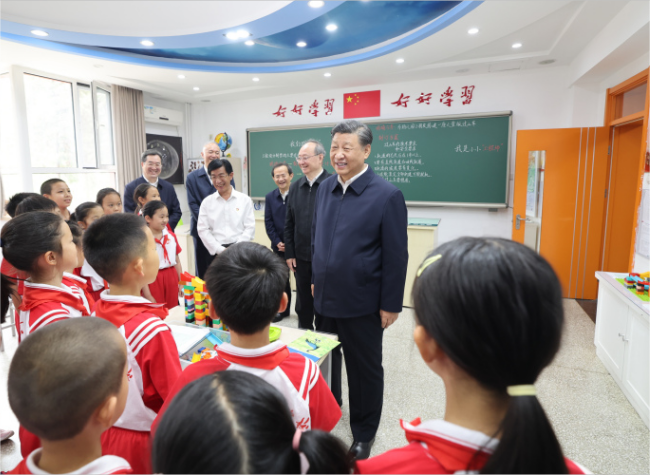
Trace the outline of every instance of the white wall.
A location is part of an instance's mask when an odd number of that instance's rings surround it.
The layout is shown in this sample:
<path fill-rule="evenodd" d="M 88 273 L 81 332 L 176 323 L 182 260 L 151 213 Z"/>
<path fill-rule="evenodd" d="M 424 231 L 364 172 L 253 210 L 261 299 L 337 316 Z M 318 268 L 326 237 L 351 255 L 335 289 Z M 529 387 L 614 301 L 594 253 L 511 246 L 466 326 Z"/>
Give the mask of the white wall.
<path fill-rule="evenodd" d="M 512 205 L 515 148 L 517 130 L 567 127 L 571 125 L 572 95 L 567 86 L 568 67 L 553 67 L 544 70 L 509 72 L 411 82 L 403 82 L 355 88 L 322 90 L 311 93 L 214 104 L 192 104 L 192 135 L 194 143 L 203 143 L 216 133 L 224 131 L 233 136 L 233 146 L 229 151 L 233 156 L 244 157 L 247 153 L 246 128 L 315 125 L 343 120 L 342 100 L 345 93 L 381 89 L 381 120 L 456 114 L 479 113 L 513 110 L 510 158 L 511 162 L 509 200 Z M 462 235 L 511 237 L 512 212 L 511 208 L 490 212 L 485 209 L 445 207 L 409 207 L 409 216 L 441 218 L 439 242 L 446 242 Z M 324 99 L 335 98 L 334 113 L 323 117 L 323 112 L 316 118 L 306 112 L 309 106 L 316 98 L 322 112 Z M 467 85 L 475 85 L 474 96 L 471 104 L 463 105 L 460 96 L 461 87 Z M 449 108 L 439 102 L 440 94 L 450 86 L 454 91 L 454 101 Z M 418 104 L 414 101 L 420 94 L 433 92 L 431 105 Z M 399 98 L 401 93 L 411 96 L 407 108 L 390 105 Z M 273 115 L 280 105 L 287 107 L 286 118 L 278 118 Z M 302 116 L 289 112 L 295 104 L 303 104 Z"/>
<path fill-rule="evenodd" d="M 185 125 L 187 121 L 185 104 L 153 98 L 151 94 L 144 92 L 144 101 L 145 105 L 160 107 L 179 111 L 184 114 L 183 126 L 176 126 L 165 124 L 158 124 L 150 122 L 145 122 L 145 129 L 146 133 L 171 136 L 181 137 L 183 142 L 183 152 L 185 160 L 195 157 L 190 153 L 188 156 L 188 145 L 186 142 L 191 142 L 191 138 L 188 138 L 187 129 Z M 181 206 L 183 224 L 189 224 L 190 220 L 189 208 L 185 186 L 183 185 L 173 185 Z"/>

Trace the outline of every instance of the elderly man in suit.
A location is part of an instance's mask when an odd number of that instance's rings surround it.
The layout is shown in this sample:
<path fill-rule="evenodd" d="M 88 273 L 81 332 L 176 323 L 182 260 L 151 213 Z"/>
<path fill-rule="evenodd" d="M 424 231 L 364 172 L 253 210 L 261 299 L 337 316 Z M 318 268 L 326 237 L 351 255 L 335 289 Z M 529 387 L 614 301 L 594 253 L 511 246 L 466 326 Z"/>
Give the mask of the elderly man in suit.
<path fill-rule="evenodd" d="M 133 213 L 136 208 L 136 204 L 133 199 L 133 195 L 137 186 L 144 183 L 149 183 L 158 188 L 161 200 L 166 204 L 169 212 L 169 225 L 173 230 L 181 219 L 182 213 L 181 208 L 176 193 L 172 184 L 163 179 L 159 178 L 162 168 L 161 151 L 154 149 L 148 149 L 141 155 L 142 176 L 132 181 L 126 185 L 123 198 L 124 204 L 124 211 L 128 213 Z"/>
<path fill-rule="evenodd" d="M 372 132 L 367 126 L 355 120 L 341 122 L 332 129 L 330 159 L 336 173 L 323 182 L 317 192 L 312 228 L 312 283 L 318 330 L 337 334 L 342 345 L 333 351 L 332 376 L 332 392 L 339 401 L 341 397 L 341 346 L 345 356 L 349 388 L 350 422 L 354 440 L 350 450 L 356 459 L 363 459 L 369 456 L 380 420 L 383 401 L 382 339 L 384 330 L 396 320 L 402 308 L 408 258 L 407 241 L 407 211 L 402 191 L 374 173 L 370 166 L 365 163 L 371 152 Z"/>

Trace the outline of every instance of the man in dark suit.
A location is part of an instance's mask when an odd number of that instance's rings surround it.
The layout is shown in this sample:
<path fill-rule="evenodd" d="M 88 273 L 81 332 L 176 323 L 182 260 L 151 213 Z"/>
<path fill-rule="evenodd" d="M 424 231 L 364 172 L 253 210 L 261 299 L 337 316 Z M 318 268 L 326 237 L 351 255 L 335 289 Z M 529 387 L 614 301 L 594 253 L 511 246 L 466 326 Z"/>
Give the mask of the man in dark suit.
<path fill-rule="evenodd" d="M 344 353 L 349 387 L 350 421 L 354 442 L 349 450 L 358 459 L 368 458 L 380 420 L 383 402 L 382 331 L 395 321 L 402 308 L 408 258 L 407 241 L 407 211 L 402 191 L 377 175 L 365 162 L 371 151 L 372 133 L 368 126 L 353 120 L 340 123 L 332 129 L 331 162 L 337 174 L 330 177 L 321 184 L 317 194 L 312 227 L 312 263 L 314 303 L 317 316 L 318 330 L 337 334 L 342 344 L 333 351 L 332 374 L 332 392 L 339 401 L 341 397 L 341 346 Z"/>
<path fill-rule="evenodd" d="M 166 204 L 169 212 L 169 224 L 173 231 L 182 216 L 182 211 L 176 193 L 172 184 L 164 180 L 159 178 L 162 168 L 161 152 L 155 149 L 148 149 L 141 155 L 142 176 L 134 180 L 126 185 L 123 197 L 124 207 L 124 211 L 128 213 L 135 213 L 136 205 L 133 199 L 133 195 L 136 187 L 141 184 L 148 182 L 158 188 L 161 200 Z"/>
<path fill-rule="evenodd" d="M 265 225 L 267 234 L 272 244 L 272 251 L 285 261 L 285 256 L 284 229 L 286 217 L 286 202 L 289 192 L 291 181 L 293 177 L 293 172 L 290 166 L 285 162 L 275 164 L 271 172 L 272 177 L 278 188 L 268 193 L 265 198 Z M 291 299 L 292 293 L 290 285 L 290 279 L 287 279 L 285 290 L 289 299 L 286 310 L 275 317 L 273 322 L 277 323 L 290 314 Z"/>
<path fill-rule="evenodd" d="M 310 139 L 303 144 L 298 154 L 297 161 L 304 175 L 291 185 L 287 203 L 286 219 L 284 236 L 285 240 L 285 257 L 290 270 L 294 273 L 296 280 L 296 303 L 295 308 L 298 316 L 300 328 L 314 330 L 314 314 L 313 296 L 311 290 L 312 275 L 311 236 L 312 221 L 316 193 L 320 185 L 330 174 L 324 169 L 322 164 L 325 152 L 322 144 L 318 140 Z M 337 399 L 340 403 L 340 394 Z"/>
<path fill-rule="evenodd" d="M 199 278 L 203 279 L 210 263 L 213 258 L 205 247 L 198 234 L 197 225 L 200 207 L 204 199 L 216 191 L 207 172 L 207 167 L 213 160 L 220 159 L 222 152 L 219 146 L 214 142 L 207 142 L 203 147 L 201 155 L 204 161 L 204 166 L 192 172 L 187 176 L 186 183 L 188 202 L 191 214 L 191 222 L 190 233 L 193 237 L 195 254 L 195 262 L 196 274 Z"/>

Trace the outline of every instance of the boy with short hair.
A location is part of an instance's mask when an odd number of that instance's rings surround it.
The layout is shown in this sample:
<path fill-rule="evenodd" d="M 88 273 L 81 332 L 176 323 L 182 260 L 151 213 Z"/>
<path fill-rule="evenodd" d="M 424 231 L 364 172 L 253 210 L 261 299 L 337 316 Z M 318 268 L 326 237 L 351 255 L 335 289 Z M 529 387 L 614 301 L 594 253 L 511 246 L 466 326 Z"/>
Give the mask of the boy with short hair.
<path fill-rule="evenodd" d="M 157 422 L 175 394 L 192 381 L 217 371 L 228 370 L 244 371 L 259 376 L 277 388 L 285 397 L 297 428 L 305 430 L 312 429 L 331 431 L 341 417 L 341 410 L 320 372 L 317 364 L 301 355 L 290 352 L 282 341 L 269 342 L 269 327 L 274 317 L 285 310 L 288 298 L 284 290 L 289 271 L 284 261 L 265 247 L 253 242 L 240 242 L 232 245 L 218 255 L 207 270 L 206 277 L 207 290 L 211 298 L 210 313 L 213 319 L 219 318 L 229 327 L 231 342 L 218 346 L 216 358 L 198 362 L 186 368 L 174 386 L 158 416 Z"/>
<path fill-rule="evenodd" d="M 170 390 L 181 373 L 178 351 L 169 328 L 162 320 L 168 315 L 164 304 L 152 303 L 140 296 L 142 289 L 156 280 L 159 264 L 159 260 L 153 235 L 143 219 L 131 214 L 116 213 L 97 219 L 84 233 L 83 248 L 86 259 L 99 275 L 109 283 L 110 289 L 103 291 L 94 308 L 94 315 L 107 320 L 113 324 L 127 341 L 127 351 L 129 363 L 129 398 L 123 415 L 102 438 L 103 453 L 118 455 L 127 459 L 136 473 L 150 473 L 150 455 L 149 438 L 151 425 L 164 402 L 170 398 Z"/>
<path fill-rule="evenodd" d="M 124 340 L 111 324 L 100 319 L 84 318 L 63 320 L 44 327 L 25 338 L 16 351 L 9 370 L 8 383 L 9 403 L 20 424 L 39 437 L 42 447 L 29 454 L 11 473 L 27 474 L 66 473 L 86 473 L 117 474 L 132 473 L 127 460 L 110 455 L 102 456 L 101 436 L 121 415 L 127 399 L 127 355 Z"/>
<path fill-rule="evenodd" d="M 64 180 L 57 178 L 52 178 L 43 182 L 40 189 L 41 195 L 54 201 L 59 208 L 61 214 L 65 220 L 70 220 L 70 213 L 68 209 L 72 201 L 72 195 L 69 187 Z"/>

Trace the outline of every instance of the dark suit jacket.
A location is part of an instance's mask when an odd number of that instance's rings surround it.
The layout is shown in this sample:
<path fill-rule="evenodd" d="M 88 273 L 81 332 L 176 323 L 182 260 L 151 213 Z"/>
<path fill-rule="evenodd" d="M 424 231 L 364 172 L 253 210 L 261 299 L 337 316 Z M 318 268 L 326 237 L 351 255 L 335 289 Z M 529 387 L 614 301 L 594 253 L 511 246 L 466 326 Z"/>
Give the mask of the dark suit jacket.
<path fill-rule="evenodd" d="M 287 207 L 284 236 L 285 240 L 285 259 L 296 259 L 306 261 L 311 261 L 311 237 L 312 219 L 314 211 L 315 198 L 319 187 L 330 174 L 325 168 L 323 172 L 314 183 L 311 188 L 305 175 L 290 185 L 290 191 L 287 200 Z"/>
<path fill-rule="evenodd" d="M 317 312 L 325 317 L 340 318 L 350 318 L 368 315 L 379 311 L 400 312 L 402 307 L 408 259 L 407 226 L 407 210 L 402 192 L 397 187 L 376 175 L 369 166 L 365 173 L 352 183 L 344 194 L 335 174 L 322 183 L 317 193 L 312 228 L 312 281 L 314 285 L 314 304 Z"/>
<path fill-rule="evenodd" d="M 188 174 L 185 185 L 187 192 L 188 202 L 191 214 L 191 226 L 190 230 L 191 234 L 194 238 L 199 238 L 197 228 L 199 212 L 202 201 L 208 196 L 217 191 L 212 184 L 206 172 L 204 166 Z"/>
<path fill-rule="evenodd" d="M 276 189 L 267 194 L 265 198 L 265 225 L 267 234 L 272 243 L 272 248 L 274 252 L 278 252 L 277 244 L 284 241 L 284 230 L 286 214 L 286 205 L 281 196 L 280 190 L 277 187 Z"/>
<path fill-rule="evenodd" d="M 182 216 L 182 211 L 175 191 L 173 185 L 165 180 L 159 178 L 157 188 L 158 188 L 161 200 L 165 203 L 168 208 L 169 214 L 169 224 L 173 231 Z M 133 199 L 134 192 L 137 186 L 147 181 L 141 176 L 126 185 L 123 198 L 125 212 L 131 213 L 135 212 L 136 205 Z"/>

